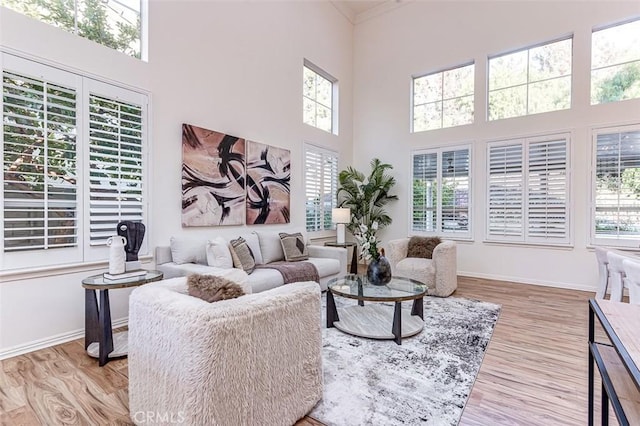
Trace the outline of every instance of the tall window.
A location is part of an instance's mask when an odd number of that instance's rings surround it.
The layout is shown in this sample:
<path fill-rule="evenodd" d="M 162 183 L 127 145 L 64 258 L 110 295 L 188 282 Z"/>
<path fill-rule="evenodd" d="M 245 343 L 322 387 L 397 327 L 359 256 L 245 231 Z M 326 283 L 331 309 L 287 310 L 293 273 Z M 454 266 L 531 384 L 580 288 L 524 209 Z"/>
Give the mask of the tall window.
<path fill-rule="evenodd" d="M 2 145 L 4 196 L 2 214 L 3 238 L 0 269 L 12 269 L 105 259 L 107 254 L 105 240 L 116 232 L 116 224 L 122 220 L 142 221 L 146 218 L 145 156 L 146 96 L 41 64 L 4 54 L 2 58 L 2 108 L 3 112 Z"/>
<path fill-rule="evenodd" d="M 413 131 L 417 132 L 434 129 L 444 128 L 473 123 L 474 113 L 474 63 L 422 76 L 413 78 Z"/>
<path fill-rule="evenodd" d="M 591 104 L 596 104 L 636 98 L 640 98 L 640 19 L 632 22 L 594 31 L 592 35 L 591 82 Z"/>
<path fill-rule="evenodd" d="M 469 203 L 470 199 L 470 147 L 448 147 L 444 148 L 415 151 L 412 155 L 412 191 L 411 206 L 412 212 L 411 233 L 419 233 L 446 235 L 463 238 L 470 237 Z"/>
<path fill-rule="evenodd" d="M 337 80 L 333 77 L 305 59 L 303 70 L 303 122 L 307 124 L 318 128 L 327 132 L 337 134 L 336 100 L 337 96 Z"/>
<path fill-rule="evenodd" d="M 336 198 L 338 182 L 338 153 L 307 144 L 306 143 L 304 147 L 305 193 L 306 230 L 310 232 L 328 230 L 334 229 L 331 219 L 332 208 L 337 207 L 337 202 Z"/>
<path fill-rule="evenodd" d="M 571 98 L 572 38 L 549 43 L 503 55 L 489 58 L 489 75 L 488 116 L 489 120 L 501 119 L 570 108 Z"/>
<path fill-rule="evenodd" d="M 592 242 L 596 244 L 613 245 L 638 247 L 638 241 L 640 237 L 640 125 L 626 127 L 602 129 L 595 131 L 593 135 L 595 152 L 594 161 Z"/>
<path fill-rule="evenodd" d="M 31 0 L 1 0 L 2 5 L 15 11 L 68 31 L 129 55 L 141 58 L 141 0 L 79 0 L 53 1 Z"/>
<path fill-rule="evenodd" d="M 543 137 L 488 143 L 488 183 L 487 240 L 555 244 L 566 244 L 570 242 L 569 221 L 569 191 L 568 158 L 569 142 L 568 135 L 555 135 Z"/>

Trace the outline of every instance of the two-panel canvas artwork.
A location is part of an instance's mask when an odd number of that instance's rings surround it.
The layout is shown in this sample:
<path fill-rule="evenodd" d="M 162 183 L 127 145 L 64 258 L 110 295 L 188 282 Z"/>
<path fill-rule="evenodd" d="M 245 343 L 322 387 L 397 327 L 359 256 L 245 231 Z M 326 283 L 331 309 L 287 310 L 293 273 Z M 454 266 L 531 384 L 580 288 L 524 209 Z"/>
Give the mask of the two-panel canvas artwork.
<path fill-rule="evenodd" d="M 182 223 L 183 227 L 255 224 L 277 224 L 290 222 L 290 150 L 279 148 L 183 123 L 182 132 Z"/>

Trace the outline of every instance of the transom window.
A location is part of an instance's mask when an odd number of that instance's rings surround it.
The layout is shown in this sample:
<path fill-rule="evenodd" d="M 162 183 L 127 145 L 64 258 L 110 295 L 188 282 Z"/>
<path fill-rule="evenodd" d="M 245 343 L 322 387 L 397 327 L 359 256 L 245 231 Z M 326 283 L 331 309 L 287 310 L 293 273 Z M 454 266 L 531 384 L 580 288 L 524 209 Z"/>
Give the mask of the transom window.
<path fill-rule="evenodd" d="M 592 35 L 591 80 L 591 105 L 596 104 L 636 98 L 640 98 L 640 19 L 632 22 L 594 31 Z"/>
<path fill-rule="evenodd" d="M 488 162 L 487 189 L 488 193 L 487 218 L 487 240 L 551 244 L 566 244 L 570 243 L 569 220 L 569 182 L 568 167 L 569 135 L 554 135 L 549 136 L 488 143 Z"/>
<path fill-rule="evenodd" d="M 141 40 L 142 40 L 141 0 L 81 0 L 53 1 L 31 0 L 1 0 L 2 5 L 15 11 L 65 30 L 103 45 L 137 58 L 142 58 Z"/>
<path fill-rule="evenodd" d="M 305 59 L 303 70 L 303 122 L 327 132 L 337 134 L 337 123 L 335 103 L 335 98 L 337 98 L 337 79 L 331 76 Z"/>
<path fill-rule="evenodd" d="M 593 132 L 594 154 L 593 202 L 592 221 L 592 240 L 593 244 L 638 247 L 638 241 L 640 237 L 640 125 L 617 128 L 600 129 Z"/>
<path fill-rule="evenodd" d="M 328 230 L 334 229 L 331 218 L 332 209 L 338 206 L 336 197 L 338 184 L 338 155 L 336 152 L 317 147 L 309 144 L 305 144 L 304 149 L 304 168 L 305 202 L 305 214 L 306 230 L 310 232 Z"/>
<path fill-rule="evenodd" d="M 463 147 L 450 147 L 415 151 L 412 155 L 412 196 L 410 202 L 412 215 L 411 222 L 411 234 L 436 234 L 464 238 L 470 237 L 470 218 L 469 211 L 471 187 L 470 182 L 470 149 L 467 145 Z"/>
<path fill-rule="evenodd" d="M 511 53 L 489 58 L 489 81 L 488 114 L 489 120 L 494 120 L 527 115 L 570 108 L 571 102 L 572 38 L 562 40 L 524 49 Z"/>
<path fill-rule="evenodd" d="M 416 132 L 462 125 L 474 123 L 474 63 L 451 69 L 413 78 L 413 131 Z"/>

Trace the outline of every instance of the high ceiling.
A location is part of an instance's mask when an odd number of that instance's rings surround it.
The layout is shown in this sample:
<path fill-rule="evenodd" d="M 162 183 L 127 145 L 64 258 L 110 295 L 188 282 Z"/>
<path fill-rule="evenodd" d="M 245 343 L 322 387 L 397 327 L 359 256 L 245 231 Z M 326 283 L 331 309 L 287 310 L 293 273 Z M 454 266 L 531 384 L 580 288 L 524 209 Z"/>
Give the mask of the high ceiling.
<path fill-rule="evenodd" d="M 374 14 L 382 13 L 411 0 L 344 0 L 340 1 L 336 0 L 330 2 L 346 17 L 354 24 L 360 22 Z"/>

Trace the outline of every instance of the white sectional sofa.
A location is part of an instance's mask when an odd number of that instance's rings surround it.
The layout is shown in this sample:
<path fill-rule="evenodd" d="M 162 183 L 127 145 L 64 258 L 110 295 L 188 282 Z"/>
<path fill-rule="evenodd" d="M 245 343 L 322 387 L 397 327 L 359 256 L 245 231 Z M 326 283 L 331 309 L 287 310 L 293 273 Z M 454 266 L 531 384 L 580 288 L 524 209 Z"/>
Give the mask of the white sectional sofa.
<path fill-rule="evenodd" d="M 224 276 L 242 284 L 245 289 L 249 287 L 252 293 L 256 293 L 275 288 L 284 284 L 283 278 L 280 272 L 274 269 L 259 268 L 248 274 L 241 269 L 226 267 L 220 267 L 210 250 L 210 242 L 215 238 L 204 236 L 200 238 L 188 237 L 172 238 L 170 246 L 160 246 L 156 248 L 156 261 L 157 269 L 163 272 L 165 279 L 183 276 L 194 273 Z M 307 245 L 309 256 L 308 262 L 314 264 L 319 273 L 321 290 L 326 290 L 328 281 L 333 278 L 346 274 L 347 270 L 347 250 L 343 248 Z M 257 265 L 261 265 L 284 260 L 284 254 L 281 247 L 279 233 L 272 231 L 256 231 L 239 235 L 246 240 L 252 251 Z"/>

